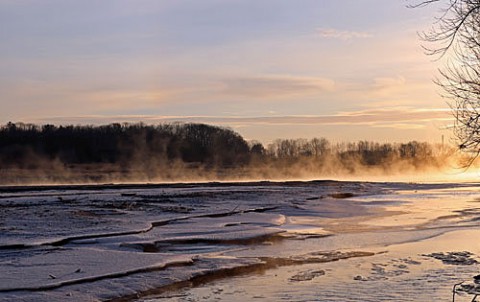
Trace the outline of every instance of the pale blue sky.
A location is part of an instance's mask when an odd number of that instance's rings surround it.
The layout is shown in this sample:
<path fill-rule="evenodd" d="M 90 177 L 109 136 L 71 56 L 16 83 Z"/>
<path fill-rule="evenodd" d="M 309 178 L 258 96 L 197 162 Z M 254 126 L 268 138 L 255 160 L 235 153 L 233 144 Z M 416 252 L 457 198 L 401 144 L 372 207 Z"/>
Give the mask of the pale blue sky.
<path fill-rule="evenodd" d="M 428 29 L 439 6 L 422 9 L 409 9 L 405 6 L 414 1 L 394 0 L 158 0 L 42 0 L 0 0 L 0 122 L 17 121 L 40 123 L 107 123 L 117 121 L 199 121 L 229 126 L 248 138 L 267 142 L 276 138 L 325 137 L 336 140 L 359 140 L 401 141 L 412 139 L 439 141 L 450 121 L 445 101 L 439 97 L 437 88 L 432 82 L 439 64 L 423 54 L 416 32 Z"/>

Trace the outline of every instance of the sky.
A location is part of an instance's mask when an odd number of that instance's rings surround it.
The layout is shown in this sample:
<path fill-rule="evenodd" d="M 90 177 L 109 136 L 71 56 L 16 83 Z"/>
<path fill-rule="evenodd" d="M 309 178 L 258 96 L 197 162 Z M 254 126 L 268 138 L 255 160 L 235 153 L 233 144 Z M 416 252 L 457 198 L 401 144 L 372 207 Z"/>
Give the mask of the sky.
<path fill-rule="evenodd" d="M 429 29 L 439 14 L 440 5 L 414 9 L 406 8 L 416 0 L 84 0 L 0 0 L 0 125 L 10 121 L 40 124 L 106 124 L 116 122 L 143 122 L 149 124 L 168 122 L 202 122 L 231 128 L 249 140 L 257 140 L 267 143 L 279 138 L 301 138 L 324 137 L 334 141 L 372 140 L 382 142 L 402 142 L 412 140 L 441 142 L 442 136 L 450 137 L 452 120 L 447 100 L 441 97 L 441 90 L 433 83 L 442 62 L 424 55 L 418 33 Z"/>

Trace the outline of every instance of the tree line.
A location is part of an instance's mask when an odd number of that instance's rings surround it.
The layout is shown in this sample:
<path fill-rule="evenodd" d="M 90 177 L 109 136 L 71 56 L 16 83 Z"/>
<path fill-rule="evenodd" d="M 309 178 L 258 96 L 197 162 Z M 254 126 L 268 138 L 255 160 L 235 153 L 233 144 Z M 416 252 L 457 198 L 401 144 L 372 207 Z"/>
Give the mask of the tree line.
<path fill-rule="evenodd" d="M 325 138 L 303 139 L 279 139 L 265 146 L 259 142 L 247 142 L 242 136 L 230 129 L 211 125 L 189 123 L 184 125 L 179 123 L 154 125 L 136 124 L 114 124 L 99 126 L 72 126 L 38 125 L 19 123 L 9 123 L 0 127 L 0 171 L 1 183 L 28 181 L 28 178 L 57 180 L 63 178 L 67 181 L 84 177 L 86 181 L 105 181 L 109 179 L 122 180 L 133 178 L 140 180 L 181 180 L 190 177 L 194 178 L 219 179 L 249 177 L 294 177 L 299 170 L 307 170 L 320 177 L 329 171 L 344 171 L 353 173 L 362 167 L 381 167 L 385 169 L 400 161 L 405 165 L 419 168 L 427 165 L 440 166 L 452 152 L 451 148 L 414 141 L 406 143 L 379 143 L 365 141 L 333 144 Z"/>
<path fill-rule="evenodd" d="M 61 126 L 47 125 L 39 126 L 31 124 L 15 123 L 9 123 L 0 128 L 0 158 L 3 166 L 24 166 L 33 157 L 51 160 L 57 159 L 66 164 L 96 164 L 103 163 L 120 164 L 134 160 L 155 158 L 167 161 L 180 161 L 188 163 L 198 163 L 210 166 L 226 167 L 232 165 L 243 164 L 248 160 L 249 146 L 241 136 L 229 129 L 200 124 L 164 124 L 155 126 L 139 124 L 113 124 L 101 126 Z"/>

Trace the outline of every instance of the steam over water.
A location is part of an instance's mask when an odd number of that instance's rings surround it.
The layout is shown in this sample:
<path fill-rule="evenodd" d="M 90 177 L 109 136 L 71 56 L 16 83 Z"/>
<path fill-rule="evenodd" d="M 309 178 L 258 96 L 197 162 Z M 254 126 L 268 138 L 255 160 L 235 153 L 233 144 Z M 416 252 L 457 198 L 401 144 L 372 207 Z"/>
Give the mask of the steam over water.
<path fill-rule="evenodd" d="M 425 184 L 314 181 L 306 182 L 210 183 L 205 184 L 3 187 L 0 196 L 0 301 L 209 301 L 213 300 L 246 301 L 253 299 L 268 301 L 286 300 L 291 301 L 451 301 L 453 285 L 463 281 L 470 282 L 479 269 L 480 244 L 476 239 L 480 233 L 479 183 L 449 183 Z M 455 301 L 470 301 L 472 296 L 464 291 Z"/>
<path fill-rule="evenodd" d="M 37 125 L 18 123 L 10 123 L 0 127 L 0 185 L 51 184 L 120 183 L 226 181 L 332 179 L 370 179 L 375 178 L 385 181 L 385 177 L 432 181 L 432 175 L 455 176 L 464 170 L 450 171 L 456 167 L 461 167 L 471 159 L 468 155 L 458 153 L 452 146 L 413 141 L 402 143 L 383 143 L 363 141 L 344 143 L 333 143 L 324 138 L 302 139 L 279 139 L 265 146 L 255 141 L 248 142 L 236 132 L 225 128 L 202 124 L 161 124 L 156 126 L 140 124 L 114 124 L 99 126 L 72 126 Z"/>

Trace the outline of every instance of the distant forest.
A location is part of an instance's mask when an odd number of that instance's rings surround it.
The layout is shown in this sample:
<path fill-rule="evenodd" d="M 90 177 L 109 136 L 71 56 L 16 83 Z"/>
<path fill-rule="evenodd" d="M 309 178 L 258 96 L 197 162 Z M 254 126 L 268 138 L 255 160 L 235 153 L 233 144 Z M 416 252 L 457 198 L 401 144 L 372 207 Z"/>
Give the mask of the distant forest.
<path fill-rule="evenodd" d="M 214 180 L 316 178 L 358 174 L 364 172 L 391 173 L 429 169 L 439 169 L 446 165 L 454 151 L 449 147 L 413 141 L 406 143 L 380 143 L 364 141 L 333 144 L 324 138 L 304 139 L 279 139 L 265 147 L 260 142 L 247 142 L 242 136 L 230 129 L 202 124 L 164 124 L 156 125 L 134 124 L 113 124 L 101 126 L 71 126 L 37 125 L 18 123 L 9 123 L 0 127 L 0 184 L 65 182 L 165 181 Z"/>

